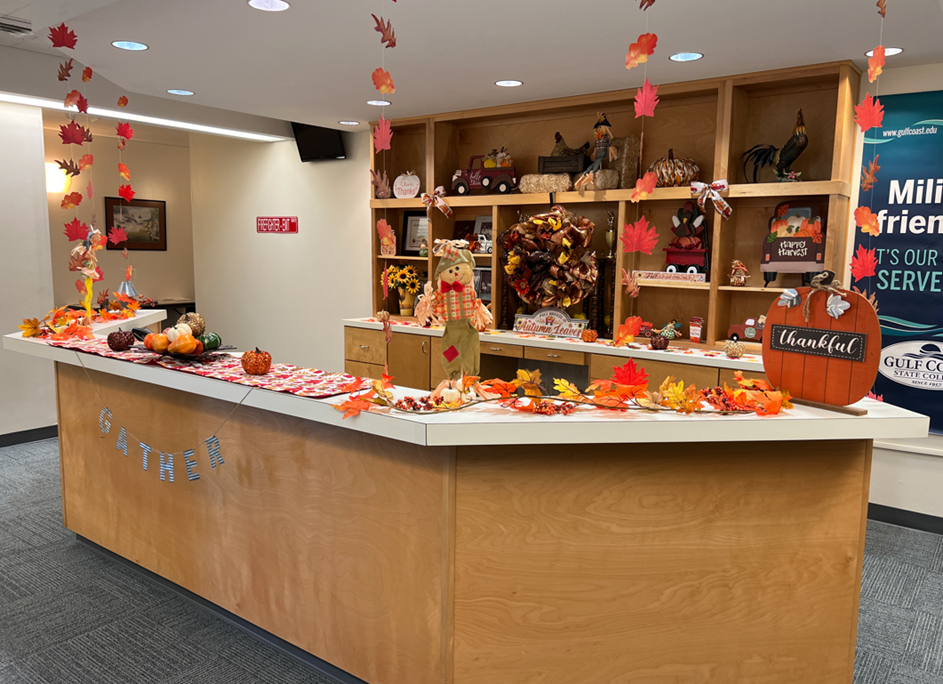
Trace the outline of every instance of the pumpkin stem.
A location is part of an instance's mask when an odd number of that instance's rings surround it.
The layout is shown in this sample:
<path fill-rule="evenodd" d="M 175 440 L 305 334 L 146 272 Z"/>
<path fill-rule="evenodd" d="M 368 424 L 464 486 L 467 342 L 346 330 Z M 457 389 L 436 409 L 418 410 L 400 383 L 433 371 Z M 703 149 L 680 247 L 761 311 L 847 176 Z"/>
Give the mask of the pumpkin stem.
<path fill-rule="evenodd" d="M 674 160 L 673 149 L 669 149 L 668 158 L 670 160 Z"/>
<path fill-rule="evenodd" d="M 261 353 L 260 349 L 257 346 L 255 349 L 256 354 L 257 353 Z"/>

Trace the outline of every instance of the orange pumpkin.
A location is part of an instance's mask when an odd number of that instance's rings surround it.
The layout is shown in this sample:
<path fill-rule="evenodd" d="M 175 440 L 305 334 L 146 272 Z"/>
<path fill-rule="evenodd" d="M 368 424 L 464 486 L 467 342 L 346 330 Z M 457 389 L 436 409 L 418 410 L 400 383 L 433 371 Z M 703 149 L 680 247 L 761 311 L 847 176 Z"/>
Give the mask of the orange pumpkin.
<path fill-rule="evenodd" d="M 167 351 L 173 354 L 184 354 L 186 355 L 193 354 L 198 342 L 192 335 L 186 334 L 179 334 L 176 338 L 169 346 Z"/>
<path fill-rule="evenodd" d="M 167 352 L 170 342 L 167 335 L 162 333 L 149 335 L 148 337 L 152 337 L 150 349 L 161 354 Z"/>
<path fill-rule="evenodd" d="M 692 158 L 674 157 L 673 150 L 669 150 L 668 156 L 659 159 L 652 163 L 648 170 L 655 173 L 657 178 L 657 187 L 678 187 L 689 185 L 693 182 L 699 180 L 700 172 L 698 164 Z"/>
<path fill-rule="evenodd" d="M 257 348 L 253 351 L 248 351 L 242 354 L 241 364 L 245 372 L 252 375 L 263 375 L 270 370 L 272 361 L 271 355 L 267 351 L 262 351 Z"/>
<path fill-rule="evenodd" d="M 156 333 L 149 333 L 144 339 L 143 343 L 145 348 L 149 350 L 153 350 L 153 341 L 156 336 Z"/>

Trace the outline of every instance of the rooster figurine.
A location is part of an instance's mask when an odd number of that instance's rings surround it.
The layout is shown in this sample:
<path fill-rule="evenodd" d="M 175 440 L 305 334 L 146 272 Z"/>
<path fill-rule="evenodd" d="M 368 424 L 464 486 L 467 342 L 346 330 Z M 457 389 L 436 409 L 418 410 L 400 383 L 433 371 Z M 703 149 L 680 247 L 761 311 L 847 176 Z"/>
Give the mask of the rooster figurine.
<path fill-rule="evenodd" d="M 767 165 L 775 167 L 775 172 L 778 179 L 783 182 L 792 181 L 800 181 L 801 172 L 791 172 L 791 166 L 807 147 L 809 142 L 801 108 L 798 112 L 795 128 L 792 136 L 780 150 L 769 144 L 760 144 L 753 147 L 740 156 L 744 159 L 744 177 L 748 177 L 747 164 L 752 161 L 753 167 L 753 183 L 757 182 L 758 170 Z"/>

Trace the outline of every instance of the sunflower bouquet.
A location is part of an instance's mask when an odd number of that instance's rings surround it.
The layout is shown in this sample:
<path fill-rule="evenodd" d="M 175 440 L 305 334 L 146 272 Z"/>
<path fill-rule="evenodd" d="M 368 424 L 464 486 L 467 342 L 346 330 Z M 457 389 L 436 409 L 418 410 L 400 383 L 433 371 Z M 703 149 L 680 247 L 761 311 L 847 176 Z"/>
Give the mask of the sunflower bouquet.
<path fill-rule="evenodd" d="M 399 266 L 391 264 L 385 271 L 381 271 L 381 282 L 385 273 L 387 285 L 397 290 L 400 304 L 400 315 L 413 316 L 415 299 L 421 290 L 423 282 L 426 278 L 426 273 L 421 273 L 412 265 Z"/>

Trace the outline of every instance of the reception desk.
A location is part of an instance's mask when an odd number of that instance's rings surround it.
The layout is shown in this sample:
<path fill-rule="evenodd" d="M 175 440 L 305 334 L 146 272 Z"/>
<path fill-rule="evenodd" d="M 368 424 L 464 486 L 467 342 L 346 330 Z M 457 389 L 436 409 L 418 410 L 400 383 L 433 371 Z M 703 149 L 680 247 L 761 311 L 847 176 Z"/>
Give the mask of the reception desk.
<path fill-rule="evenodd" d="M 538 417 L 491 406 L 439 415 L 365 413 L 345 420 L 333 406 L 347 397 L 314 400 L 71 351 L 10 335 L 3 346 L 56 361 L 65 526 L 69 529 L 372 684 L 555 684 L 735 682 L 849 684 L 852 678 L 873 439 L 925 436 L 928 418 L 867 399 L 868 416 L 858 417 L 800 407 L 773 418 L 577 411 L 568 416 Z M 149 470 L 142 469 L 142 449 L 132 441 L 127 457 L 115 445 L 119 424 L 156 450 L 180 452 L 202 443 L 229 418 L 218 434 L 223 462 L 214 469 L 204 448 L 194 454 L 199 480 L 190 480 L 182 458 L 175 463 L 175 481 L 161 481 L 153 452 Z M 102 432 L 100 393 L 111 412 L 109 432 Z"/>

